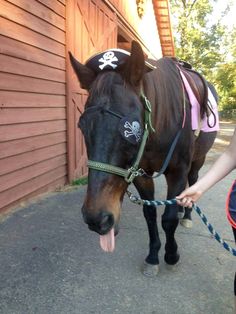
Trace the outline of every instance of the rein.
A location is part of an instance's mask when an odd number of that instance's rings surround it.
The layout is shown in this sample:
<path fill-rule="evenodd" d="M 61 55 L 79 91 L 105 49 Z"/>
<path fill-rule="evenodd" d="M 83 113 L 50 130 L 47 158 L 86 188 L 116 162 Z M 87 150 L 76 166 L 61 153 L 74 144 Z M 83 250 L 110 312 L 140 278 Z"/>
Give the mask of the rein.
<path fill-rule="evenodd" d="M 222 238 L 219 234 L 208 221 L 206 216 L 205 216 L 201 210 L 194 202 L 192 207 L 200 217 L 203 222 L 207 227 L 210 232 L 219 243 L 222 244 L 223 248 L 230 252 L 233 256 L 236 256 L 236 250 L 234 249 L 225 241 Z M 139 205 L 156 206 L 155 207 L 162 205 L 176 205 L 178 200 L 174 199 L 162 201 L 158 200 L 144 200 L 128 191 L 126 192 L 131 202 L 132 202 Z"/>

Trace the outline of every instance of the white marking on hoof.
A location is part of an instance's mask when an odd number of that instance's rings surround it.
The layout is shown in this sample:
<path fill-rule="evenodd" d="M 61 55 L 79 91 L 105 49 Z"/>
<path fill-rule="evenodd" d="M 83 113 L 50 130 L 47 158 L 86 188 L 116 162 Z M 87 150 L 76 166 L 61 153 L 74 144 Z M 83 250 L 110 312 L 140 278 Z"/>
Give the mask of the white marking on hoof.
<path fill-rule="evenodd" d="M 185 213 L 183 212 L 178 212 L 177 216 L 178 214 L 178 219 L 183 219 Z"/>
<path fill-rule="evenodd" d="M 166 263 L 165 265 L 166 265 L 167 270 L 172 271 L 174 272 L 178 270 L 179 267 L 178 267 L 181 262 L 180 263 L 180 259 L 176 264 L 172 265 Z"/>
<path fill-rule="evenodd" d="M 193 227 L 193 223 L 192 220 L 186 219 L 181 219 L 180 222 L 181 225 L 186 228 L 191 229 Z"/>
<path fill-rule="evenodd" d="M 183 207 L 182 206 L 180 210 L 179 208 L 178 214 L 177 212 L 178 219 L 183 219 L 185 214 L 185 208 Z"/>
<path fill-rule="evenodd" d="M 143 269 L 142 271 L 145 276 L 149 277 L 153 277 L 157 276 L 157 275 L 159 271 L 159 265 L 155 265 L 149 264 L 145 262 L 144 261 Z"/>

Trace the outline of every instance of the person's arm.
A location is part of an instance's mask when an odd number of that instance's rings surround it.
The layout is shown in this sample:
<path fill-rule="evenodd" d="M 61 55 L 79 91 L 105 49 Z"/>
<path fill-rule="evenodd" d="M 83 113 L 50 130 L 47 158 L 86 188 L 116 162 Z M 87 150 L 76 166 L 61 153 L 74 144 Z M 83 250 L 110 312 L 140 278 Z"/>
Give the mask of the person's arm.
<path fill-rule="evenodd" d="M 178 200 L 178 204 L 187 207 L 192 207 L 192 202 L 196 202 L 201 196 L 206 191 L 232 171 L 236 166 L 236 128 L 234 134 L 230 143 L 228 147 L 224 153 L 219 157 L 206 174 L 193 185 L 185 190 L 179 195 L 176 197 Z"/>

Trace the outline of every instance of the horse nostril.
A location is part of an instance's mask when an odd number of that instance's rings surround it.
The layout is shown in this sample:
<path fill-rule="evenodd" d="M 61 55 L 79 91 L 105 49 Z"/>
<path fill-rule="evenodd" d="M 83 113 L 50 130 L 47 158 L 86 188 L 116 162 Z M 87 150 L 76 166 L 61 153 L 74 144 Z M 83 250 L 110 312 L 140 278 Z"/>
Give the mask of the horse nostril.
<path fill-rule="evenodd" d="M 109 213 L 104 213 L 104 211 L 101 215 L 100 223 L 99 223 L 101 231 L 104 232 L 110 231 L 108 230 L 113 226 L 114 222 L 114 218 L 113 214 Z"/>
<path fill-rule="evenodd" d="M 109 222 L 109 217 L 110 219 L 109 215 L 107 215 L 105 216 L 101 219 L 100 225 L 102 226 L 105 225 Z"/>

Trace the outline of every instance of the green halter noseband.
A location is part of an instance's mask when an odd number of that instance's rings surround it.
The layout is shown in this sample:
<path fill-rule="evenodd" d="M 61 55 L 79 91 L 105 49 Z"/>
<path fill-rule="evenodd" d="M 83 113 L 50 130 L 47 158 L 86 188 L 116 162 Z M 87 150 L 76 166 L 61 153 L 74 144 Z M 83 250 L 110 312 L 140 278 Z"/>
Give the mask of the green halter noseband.
<path fill-rule="evenodd" d="M 91 160 L 90 161 L 89 159 L 87 164 L 88 168 L 109 173 L 117 175 L 123 177 L 125 181 L 129 184 L 133 182 L 134 178 L 138 176 L 142 176 L 145 172 L 143 169 L 139 168 L 139 166 L 145 147 L 148 137 L 150 131 L 155 133 L 155 130 L 152 125 L 151 118 L 151 113 L 152 113 L 150 101 L 147 98 L 142 92 L 140 97 L 145 109 L 144 114 L 144 130 L 143 135 L 137 156 L 135 161 L 132 166 L 128 169 L 124 169 L 120 167 L 114 166 L 109 164 Z"/>

